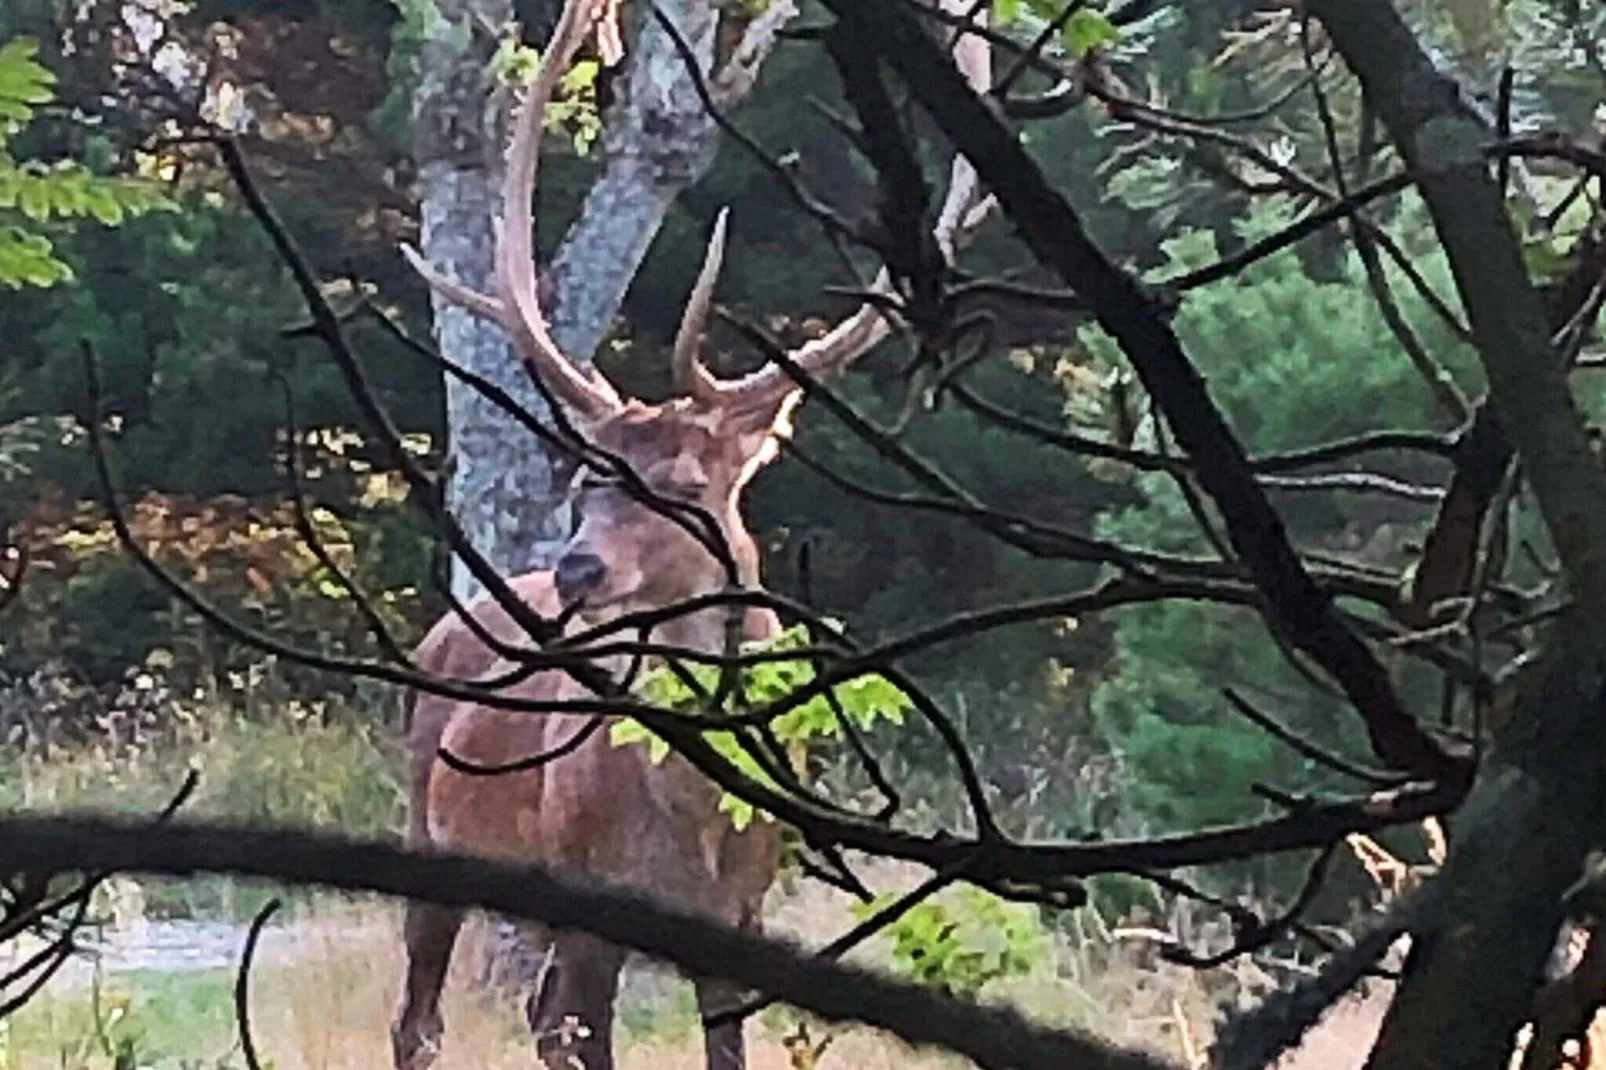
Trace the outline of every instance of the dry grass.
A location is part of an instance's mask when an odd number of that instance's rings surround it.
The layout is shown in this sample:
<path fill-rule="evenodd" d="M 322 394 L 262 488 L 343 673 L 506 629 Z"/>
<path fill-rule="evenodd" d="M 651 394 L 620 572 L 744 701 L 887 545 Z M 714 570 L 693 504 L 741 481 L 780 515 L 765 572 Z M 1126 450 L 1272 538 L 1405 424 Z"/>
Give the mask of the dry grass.
<path fill-rule="evenodd" d="M 267 931 L 253 982 L 252 1014 L 259 1047 L 271 1070 L 384 1070 L 389 1067 L 387 1028 L 402 970 L 398 909 L 378 900 L 320 900 L 307 916 Z M 1184 1066 L 1200 1067 L 1213 1008 L 1197 974 L 1179 969 L 1142 966 L 1128 947 L 1077 948 L 1064 940 L 1038 973 L 989 993 L 1040 1020 L 1092 1030 L 1117 1042 L 1149 1048 Z M 124 1064 L 154 1070 L 243 1070 L 233 1033 L 229 971 L 187 975 L 106 977 L 98 1004 L 111 1034 L 130 1028 L 140 1035 L 138 1060 Z M 117 1065 L 96 1039 L 94 994 L 88 987 L 68 985 L 41 999 L 0 1028 L 0 1070 L 113 1070 Z M 447 1039 L 439 1070 L 529 1070 L 534 1064 L 532 1048 L 515 1010 L 471 990 L 467 954 L 461 954 L 447 993 Z M 634 1027 L 625 1029 L 619 1041 L 621 1070 L 700 1070 L 704 1059 L 686 1000 L 664 1000 L 665 980 L 638 976 L 626 992 Z M 1280 1070 L 1359 1070 L 1374 1040 L 1390 993 L 1377 985 L 1368 996 L 1339 1005 Z M 866 1029 L 840 1030 L 818 1064 L 819 1070 L 957 1070 L 967 1063 L 940 1053 L 912 1050 L 893 1039 Z M 777 903 L 775 926 L 817 943 L 839 931 L 847 916 L 835 896 L 817 889 Z M 749 1064 L 754 1070 L 791 1070 L 781 1031 L 790 1024 L 771 1015 L 748 1026 Z M 1590 1035 L 1597 1051 L 1606 1050 L 1606 1026 L 1598 1019 Z"/>
<path fill-rule="evenodd" d="M 366 901 L 320 901 L 306 917 L 266 931 L 252 978 L 253 1035 L 273 1070 L 366 1070 L 389 1067 L 388 1026 L 403 969 L 399 909 L 390 903 Z M 0 1049 L 0 1070 L 54 1067 L 63 1070 L 110 1070 L 114 1063 L 97 1038 L 96 1017 L 103 1023 L 99 1033 L 139 1035 L 140 1065 L 169 1070 L 242 1070 L 228 1014 L 232 978 L 226 970 L 181 975 L 109 974 L 92 987 L 85 972 L 63 977 L 47 994 L 12 1018 Z M 534 1054 L 516 1008 L 473 990 L 471 947 L 456 957 L 446 999 L 447 1037 L 440 1070 L 530 1070 Z M 701 1044 L 686 1001 L 663 998 L 678 981 L 636 970 L 627 990 L 628 1021 L 621 1038 L 621 1070 L 676 1070 L 703 1067 Z M 882 1070 L 950 1067 L 959 1063 L 937 1054 L 914 1054 L 891 1040 L 861 1029 L 835 1040 L 821 1066 Z M 791 1064 L 773 1016 L 748 1026 L 752 1070 L 786 1070 Z"/>
<path fill-rule="evenodd" d="M 35 752 L 5 760 L 3 803 L 19 808 L 96 804 L 147 810 L 160 803 L 176 770 L 192 763 L 204 772 L 197 811 L 342 826 L 368 834 L 393 825 L 398 806 L 392 755 L 374 734 L 313 716 L 294 717 L 285 725 L 260 727 L 215 716 L 200 717 L 165 745 L 119 751 Z M 402 972 L 399 909 L 387 902 L 317 896 L 291 921 L 266 933 L 253 983 L 254 1029 L 271 1070 L 384 1070 L 389 1067 L 388 1028 Z M 230 970 L 111 972 L 97 993 L 81 968 L 0 1027 L 0 1070 L 111 1070 L 118 1065 L 153 1070 L 243 1070 L 233 1026 Z M 1077 913 L 1072 934 L 1050 934 L 1048 952 L 1029 976 L 995 984 L 983 994 L 1049 1024 L 1076 1028 L 1198 1068 L 1220 1002 L 1233 987 L 1252 995 L 1264 986 L 1250 965 L 1239 969 L 1229 985 L 1155 960 L 1139 942 L 1105 928 L 1095 911 Z M 675 981 L 637 971 L 626 987 L 619 1044 L 622 1070 L 692 1070 L 704 1064 L 689 993 Z M 465 946 L 447 991 L 447 1042 L 440 1070 L 498 1070 L 535 1065 L 518 1009 L 474 991 L 469 965 L 477 956 Z M 1390 992 L 1376 985 L 1367 996 L 1341 1004 L 1282 1065 L 1282 1070 L 1359 1070 L 1376 1036 Z M 769 928 L 818 947 L 854 924 L 846 896 L 810 882 L 771 898 Z M 835 1030 L 818 1070 L 935 1070 L 966 1065 L 954 1057 L 911 1049 L 869 1029 Z M 148 904 L 157 913 L 238 914 L 233 882 L 145 887 L 134 903 L 108 902 L 114 913 L 137 916 Z M 792 1064 L 782 1040 L 797 1018 L 774 1011 L 749 1024 L 748 1037 L 752 1070 L 787 1070 Z M 870 884 L 882 892 L 907 889 L 920 877 L 907 869 L 882 864 L 864 867 Z M 1216 942 L 1184 913 L 1167 921 L 1195 947 Z M 887 963 L 887 948 L 873 943 L 852 957 L 867 966 Z M 1596 1051 L 1606 1052 L 1606 1026 L 1598 1019 L 1591 1036 Z M 136 1057 L 119 1065 L 111 1054 L 121 1038 Z M 260 901 L 262 889 L 247 889 L 246 901 Z M 28 952 L 19 946 L 0 950 L 14 958 Z"/>
<path fill-rule="evenodd" d="M 275 1070 L 382 1070 L 389 1065 L 387 1029 L 402 969 L 398 909 L 381 901 L 324 898 L 294 921 L 267 930 L 253 981 L 252 1011 L 259 1045 Z M 995 986 L 987 998 L 1010 1002 L 1038 1020 L 1084 1029 L 1197 1066 L 1215 1007 L 1198 974 L 1178 968 L 1144 963 L 1133 948 L 1100 932 L 1079 939 L 1057 938 L 1052 952 L 1031 976 Z M 240 1070 L 229 1015 L 229 972 L 203 974 L 111 976 L 104 983 L 101 1006 L 123 1015 L 117 1026 L 141 1033 L 139 1065 L 166 1070 Z M 15 1017 L 0 1059 L 0 1070 L 106 1068 L 114 1064 L 94 1041 L 93 991 L 70 983 Z M 458 956 L 446 1003 L 448 1029 L 440 1070 L 528 1070 L 534 1062 L 517 1010 L 474 991 L 469 976 L 473 953 Z M 668 979 L 639 974 L 628 984 L 620 1048 L 622 1070 L 694 1070 L 704 1063 L 688 1001 Z M 1383 1004 L 1378 995 L 1338 1010 L 1297 1057 L 1284 1065 L 1290 1070 L 1351 1070 L 1370 1045 Z M 840 1030 L 818 1064 L 821 1070 L 936 1070 L 966 1065 L 957 1058 L 910 1048 L 868 1029 Z M 845 897 L 813 884 L 792 895 L 776 896 L 771 928 L 818 946 L 852 923 Z M 792 1065 L 781 1038 L 796 1019 L 770 1013 L 749 1026 L 750 1065 L 756 1070 L 786 1070 Z M 915 875 L 878 866 L 877 887 L 905 887 Z M 864 962 L 886 961 L 873 945 L 858 956 Z"/>

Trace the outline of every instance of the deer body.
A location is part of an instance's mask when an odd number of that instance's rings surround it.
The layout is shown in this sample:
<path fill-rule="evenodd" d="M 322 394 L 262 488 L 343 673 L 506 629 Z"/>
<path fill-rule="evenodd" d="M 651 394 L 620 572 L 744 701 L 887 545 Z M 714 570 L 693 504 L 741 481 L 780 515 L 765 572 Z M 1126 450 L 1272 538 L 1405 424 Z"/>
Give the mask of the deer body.
<path fill-rule="evenodd" d="M 439 275 L 412 250 L 403 251 L 438 294 L 500 325 L 583 441 L 576 505 L 583 520 L 552 570 L 512 578 L 512 593 L 538 615 L 595 626 L 640 610 L 666 611 L 650 637 L 656 644 L 709 654 L 725 650 L 729 609 L 667 613 L 691 597 L 759 585 L 758 550 L 741 514 L 745 486 L 771 457 L 802 394 L 791 373 L 822 377 L 847 364 L 890 333 L 888 313 L 870 302 L 827 334 L 788 354 L 792 371 L 770 365 L 739 379 L 716 380 L 697 358 L 723 253 L 726 214 L 720 215 L 674 343 L 671 366 L 680 396 L 659 405 L 622 398 L 604 378 L 567 357 L 553 340 L 541 308 L 531 240 L 531 201 L 545 108 L 588 33 L 610 42 L 617 0 L 568 0 L 513 125 L 497 239 L 495 294 L 479 294 Z M 485 775 L 460 771 L 439 756 L 482 767 L 505 766 L 574 742 L 594 721 L 590 714 L 506 711 L 481 703 L 417 693 L 411 708 L 408 841 L 510 858 L 535 859 L 569 876 L 623 885 L 738 928 L 759 927 L 763 897 L 776 876 L 780 843 L 774 824 L 758 819 L 738 833 L 718 807 L 721 790 L 675 753 L 656 764 L 642 745 L 613 746 L 605 723 L 561 756 L 522 771 Z M 541 1055 L 555 1069 L 612 1070 L 613 1005 L 625 952 L 583 934 L 551 933 L 546 968 L 526 1011 Z M 440 994 L 462 917 L 456 910 L 410 903 L 405 924 L 407 963 L 403 997 L 391 1031 L 397 1070 L 423 1070 L 434 1062 L 442 1032 Z M 509 671 L 532 642 L 502 605 L 483 594 L 467 610 L 491 643 L 455 615 L 440 620 L 417 648 L 414 667 L 426 677 L 487 682 Z M 934 233 L 944 251 L 986 214 L 969 164 L 958 159 Z M 564 670 L 529 674 L 507 692 L 535 703 L 586 696 L 585 686 Z M 704 1029 L 709 1070 L 741 1070 L 745 1060 L 738 1021 Z M 980 37 L 967 36 L 954 47 L 959 63 L 978 90 L 989 85 L 989 51 Z M 694 977 L 703 1018 L 732 1008 L 734 993 L 718 982 Z M 746 639 L 771 638 L 780 626 L 772 613 L 748 609 L 740 623 Z M 591 663 L 618 684 L 627 666 L 598 659 Z M 978 18 L 969 0 L 941 0 Z"/>
<path fill-rule="evenodd" d="M 737 928 L 755 930 L 761 923 L 763 899 L 777 872 L 780 845 L 772 824 L 758 820 L 739 833 L 718 810 L 719 791 L 708 779 L 675 753 L 654 764 L 643 746 L 613 746 L 605 726 L 560 760 L 519 772 L 484 777 L 454 770 L 437 757 L 441 749 L 475 765 L 499 766 L 560 747 L 588 726 L 589 715 L 508 712 L 420 693 L 413 704 L 410 732 L 409 841 L 496 857 L 539 861 L 569 876 L 632 887 Z M 588 1068 L 610 1067 L 612 1007 L 624 953 L 583 935 L 558 934 L 550 939 L 550 964 L 526 1012 L 543 1052 L 574 1054 Z M 427 905 L 411 905 L 406 919 L 410 978 L 393 1033 L 397 1066 L 409 1070 L 430 1064 L 442 1033 L 439 993 L 462 914 Z M 424 638 L 415 657 L 421 670 L 461 678 L 494 676 L 513 669 L 455 616 L 446 616 Z M 563 699 L 586 694 L 568 674 L 551 671 L 535 674 L 508 692 L 522 699 Z M 559 607 L 554 571 L 517 576 L 509 586 L 535 611 L 554 616 Z M 739 1024 L 711 1030 L 707 1040 L 709 1067 L 730 1070 L 743 1064 Z M 483 596 L 469 608 L 483 627 L 500 641 L 517 643 L 523 634 L 498 602 Z M 712 980 L 697 980 L 699 1003 L 709 1015 L 734 1004 L 734 994 Z M 748 614 L 748 637 L 765 638 L 775 630 L 771 614 Z M 566 1018 L 585 1024 L 587 1035 L 574 1037 Z M 682 636 L 676 645 L 692 646 L 696 639 L 708 637 Z"/>
<path fill-rule="evenodd" d="M 590 726 L 591 715 L 513 711 L 423 693 L 414 697 L 410 724 L 409 841 L 496 857 L 537 860 L 568 876 L 626 886 L 740 929 L 756 929 L 780 859 L 778 834 L 770 822 L 756 821 L 739 833 L 718 809 L 720 789 L 677 754 L 655 764 L 644 746 L 614 746 L 605 725 L 560 758 L 522 771 L 485 775 L 457 770 L 439 758 L 442 750 L 473 766 L 498 767 L 563 747 Z M 578 620 L 591 625 L 632 610 L 667 605 L 729 585 L 727 569 L 697 538 L 606 476 L 582 476 L 578 493 L 584 519 L 553 570 L 523 574 L 509 583 L 513 593 L 535 612 L 551 619 L 570 603 L 585 605 Z M 757 549 L 742 522 L 737 500 L 786 397 L 748 413 L 681 399 L 663 406 L 624 405 L 590 427 L 592 441 L 624 460 L 654 493 L 697 508 L 713 520 L 744 587 L 757 584 Z M 589 1070 L 609 1070 L 613 1005 L 625 953 L 582 934 L 558 933 L 550 937 L 548 966 L 526 1010 L 539 1050 L 555 1065 L 572 1055 Z M 462 913 L 414 903 L 406 916 L 408 971 L 404 999 L 391 1033 L 399 1070 L 420 1070 L 433 1062 L 441 1034 L 440 995 Z M 511 672 L 517 662 L 502 658 L 495 644 L 528 648 L 528 637 L 500 603 L 484 594 L 467 608 L 493 644 L 453 613 L 437 622 L 414 656 L 419 671 L 439 678 L 486 681 Z M 676 648 L 715 654 L 725 645 L 726 609 L 684 614 L 660 627 L 653 639 Z M 537 702 L 590 696 L 569 673 L 548 669 L 505 689 L 509 697 Z M 728 1023 L 706 1032 L 709 1070 L 737 1070 L 744 1065 L 740 1023 Z M 714 980 L 694 979 L 704 1017 L 732 1008 L 736 994 Z M 773 613 L 749 609 L 742 620 L 744 637 L 765 640 L 779 631 Z M 626 666 L 598 658 L 593 665 L 617 675 Z"/>

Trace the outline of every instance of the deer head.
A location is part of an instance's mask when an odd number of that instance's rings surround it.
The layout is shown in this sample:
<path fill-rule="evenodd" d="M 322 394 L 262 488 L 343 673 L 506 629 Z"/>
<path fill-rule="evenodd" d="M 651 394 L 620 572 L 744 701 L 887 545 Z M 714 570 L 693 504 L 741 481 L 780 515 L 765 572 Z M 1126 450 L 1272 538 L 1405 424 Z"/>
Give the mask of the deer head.
<path fill-rule="evenodd" d="M 624 462 L 656 502 L 644 501 L 640 486 L 599 466 L 584 465 L 576 479 L 581 523 L 555 566 L 555 583 L 561 599 L 593 621 L 723 588 L 730 582 L 728 563 L 662 507 L 662 500 L 694 507 L 717 526 L 742 587 L 759 583 L 757 549 L 741 518 L 740 495 L 757 470 L 774 457 L 802 391 L 781 367 L 769 366 L 740 379 L 718 379 L 704 367 L 698 355 L 723 257 L 727 214 L 718 217 L 673 346 L 673 379 L 679 396 L 661 405 L 624 398 L 599 373 L 567 357 L 554 340 L 538 300 L 538 281 L 531 240 L 531 201 L 545 111 L 560 77 L 589 33 L 610 41 L 618 0 L 567 0 L 538 73 L 521 103 L 508 156 L 495 258 L 495 294 L 479 294 L 439 275 L 411 248 L 403 251 L 429 284 L 445 298 L 504 326 L 516 349 L 583 438 Z M 837 371 L 885 337 L 890 329 L 885 313 L 867 304 L 835 329 L 789 354 L 795 366 L 815 378 Z M 959 159 L 937 225 L 937 237 L 950 255 L 955 237 L 985 216 L 973 170 Z M 985 90 L 990 76 L 988 50 L 980 38 L 966 37 L 955 50 L 973 85 Z M 890 283 L 884 271 L 876 286 L 884 291 Z"/>

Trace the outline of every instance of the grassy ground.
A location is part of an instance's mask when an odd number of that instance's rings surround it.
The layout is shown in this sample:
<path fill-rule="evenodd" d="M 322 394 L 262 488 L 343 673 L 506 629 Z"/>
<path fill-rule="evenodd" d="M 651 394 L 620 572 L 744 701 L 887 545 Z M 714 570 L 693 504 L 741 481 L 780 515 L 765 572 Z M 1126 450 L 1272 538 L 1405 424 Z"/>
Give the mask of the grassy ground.
<path fill-rule="evenodd" d="M 382 902 L 318 900 L 293 921 L 266 931 L 252 980 L 252 1015 L 258 1046 L 274 1070 L 355 1070 L 388 1066 L 387 1026 L 399 982 L 401 961 L 397 911 Z M 114 1068 L 117 1051 L 126 1052 L 122 1066 L 174 1070 L 243 1070 L 232 1012 L 232 969 L 174 972 L 142 970 L 65 977 L 6 1024 L 0 1068 Z M 1181 1058 L 1183 1021 L 1202 1043 L 1210 1003 L 1194 978 L 1180 972 L 1147 973 L 1130 961 L 1107 962 L 1096 976 L 1077 976 L 1092 958 L 1063 942 L 1032 976 L 1001 985 L 990 998 L 1009 1000 L 1045 1020 L 1078 1025 Z M 628 987 L 619 1042 L 623 1067 L 632 1070 L 701 1068 L 702 1057 L 688 990 L 672 978 L 638 974 Z M 442 1070 L 529 1068 L 533 1058 L 515 1008 L 497 1004 L 474 991 L 466 976 L 469 956 L 462 954 L 447 999 L 448 1035 Z M 821 1069 L 916 1070 L 963 1065 L 955 1059 L 909 1049 L 865 1029 L 838 1032 L 819 1063 Z M 810 891 L 776 904 L 774 924 L 821 943 L 848 922 L 847 910 L 822 892 Z M 792 1065 L 781 1040 L 797 1021 L 777 1011 L 748 1026 L 753 1070 L 781 1070 Z M 1350 1064 L 1321 1062 L 1308 1068 Z"/>
<path fill-rule="evenodd" d="M 398 909 L 379 900 L 320 898 L 304 903 L 294 919 L 266 930 L 252 977 L 251 1013 L 258 1046 L 270 1070 L 382 1070 L 389 1065 L 387 1032 L 402 969 Z M 243 1070 L 232 1007 L 234 970 L 215 968 L 189 971 L 113 970 L 62 977 L 45 995 L 4 1023 L 0 1070 L 133 1070 Z M 1196 974 L 1165 966 L 1147 968 L 1127 944 L 1100 934 L 1085 941 L 1058 935 L 1032 975 L 994 985 L 985 998 L 1012 1003 L 1039 1020 L 1081 1028 L 1197 1066 L 1215 1008 Z M 622 1070 L 701 1070 L 702 1054 L 689 989 L 675 979 L 639 969 L 627 983 L 618 1042 Z M 447 1034 L 441 1070 L 528 1070 L 534 1059 L 516 1009 L 476 991 L 468 975 L 472 954 L 459 954 L 446 1002 Z M 833 1036 L 818 1063 L 818 1070 L 936 1070 L 966 1065 L 953 1057 L 911 1050 L 895 1040 L 864 1029 L 829 1030 L 812 1024 L 812 1039 Z M 1381 1003 L 1376 997 L 1341 1008 L 1286 1068 L 1290 1070 L 1350 1070 L 1357 1067 L 1376 1030 Z M 812 886 L 775 899 L 771 927 L 819 945 L 851 923 L 846 903 L 834 893 Z M 783 1043 L 798 1021 L 786 1011 L 772 1011 L 748 1026 L 752 1070 L 782 1070 L 794 1066 Z M 913 874 L 876 872 L 880 885 L 904 885 Z M 885 949 L 870 948 L 860 960 L 875 962 Z"/>
<path fill-rule="evenodd" d="M 351 727 L 357 722 L 296 712 L 270 727 L 219 716 L 194 719 L 159 745 L 13 755 L 0 760 L 0 803 L 46 809 L 89 804 L 149 811 L 160 805 L 188 765 L 202 773 L 194 811 L 336 826 L 367 835 L 388 832 L 398 824 L 397 755 L 386 734 Z M 169 962 L 161 969 L 141 969 L 115 954 L 101 972 L 76 965 L 29 1006 L 0 1024 L 0 1070 L 243 1070 L 232 1012 L 233 970 L 221 964 L 244 935 L 239 923 L 269 894 L 259 887 L 216 879 L 208 882 L 120 884 L 100 907 L 120 924 L 124 942 L 138 942 L 141 920 L 186 917 L 234 919 L 202 969 Z M 296 896 L 284 922 L 266 931 L 252 985 L 252 1011 L 259 1046 L 271 1070 L 382 1070 L 389 1065 L 387 1032 L 402 969 L 398 909 L 379 900 Z M 1196 1066 L 1224 989 L 1218 982 L 1208 989 L 1198 974 L 1153 961 L 1141 941 L 1108 929 L 1095 911 L 1081 911 L 1068 931 L 1044 929 L 1030 973 L 988 986 L 983 998 L 1007 1001 L 1042 1021 L 1081 1028 Z M 703 1066 L 690 991 L 671 979 L 637 973 L 621 1008 L 620 1056 L 627 1070 L 676 1070 Z M 476 956 L 461 953 L 448 996 L 448 1035 L 442 1070 L 530 1068 L 533 1054 L 516 1009 L 474 992 L 464 965 Z M 854 924 L 846 897 L 811 882 L 771 896 L 769 926 L 818 947 Z M 1290 1066 L 1294 1070 L 1347 1070 L 1358 1065 L 1378 1026 L 1379 996 L 1341 1008 Z M 954 1059 L 908 1048 L 865 1029 L 834 1033 L 818 1070 L 914 1070 L 962 1065 Z M 792 1065 L 783 1042 L 798 1020 L 777 1009 L 748 1026 L 753 1070 L 779 1070 Z M 867 872 L 878 891 L 897 891 L 919 879 L 913 872 L 878 865 Z M 874 944 L 858 955 L 861 963 L 887 965 L 889 949 Z M 1240 990 L 1254 990 L 1257 980 L 1244 972 L 1235 979 Z M 1196 939 L 1186 917 L 1170 921 Z"/>

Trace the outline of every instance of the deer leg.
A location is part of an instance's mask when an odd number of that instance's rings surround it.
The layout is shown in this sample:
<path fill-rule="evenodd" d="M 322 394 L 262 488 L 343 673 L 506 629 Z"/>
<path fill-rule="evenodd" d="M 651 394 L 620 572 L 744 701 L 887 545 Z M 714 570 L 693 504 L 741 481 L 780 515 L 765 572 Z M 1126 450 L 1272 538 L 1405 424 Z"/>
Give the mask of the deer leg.
<path fill-rule="evenodd" d="M 550 948 L 551 958 L 540 984 L 527 1003 L 527 1016 L 536 1041 L 538 1055 L 551 1070 L 614 1070 L 612 1043 L 615 1001 L 626 952 L 587 934 L 565 932 L 556 934 Z"/>
<path fill-rule="evenodd" d="M 423 847 L 431 842 L 429 826 L 429 789 L 441 740 L 447 727 L 452 709 L 435 696 L 418 694 L 403 698 L 408 756 L 408 777 L 407 824 L 404 841 L 411 847 Z"/>
<path fill-rule="evenodd" d="M 704 1022 L 705 1055 L 707 1070 L 745 1070 L 744 1017 L 736 1017 L 711 1026 L 710 1022 L 728 1016 L 746 1003 L 748 994 L 739 986 L 724 980 L 709 978 L 693 978 L 700 1015 Z M 737 930 L 750 935 L 757 935 L 763 927 L 761 902 L 743 908 L 736 923 Z"/>
<path fill-rule="evenodd" d="M 406 910 L 404 933 L 407 960 L 403 999 L 391 1029 L 394 1066 L 399 1070 L 426 1070 L 438 1057 L 443 1028 L 440 999 L 454 944 L 463 920 L 462 910 L 410 902 Z"/>
<path fill-rule="evenodd" d="M 705 1055 L 707 1070 L 745 1070 L 744 1018 L 734 1018 L 712 1025 L 712 1021 L 739 1009 L 743 1004 L 743 989 L 723 980 L 700 978 L 694 980 L 699 1012 L 704 1022 Z"/>

